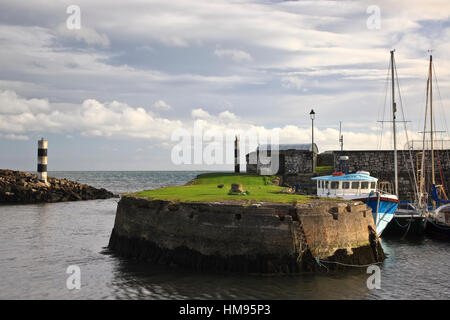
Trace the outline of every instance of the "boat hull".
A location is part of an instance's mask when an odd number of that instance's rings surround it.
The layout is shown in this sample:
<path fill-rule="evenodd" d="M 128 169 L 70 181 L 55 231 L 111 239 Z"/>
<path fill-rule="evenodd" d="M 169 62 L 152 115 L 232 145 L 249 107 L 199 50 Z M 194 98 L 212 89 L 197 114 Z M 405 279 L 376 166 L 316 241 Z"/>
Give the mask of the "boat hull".
<path fill-rule="evenodd" d="M 444 224 L 437 221 L 433 219 L 428 219 L 426 226 L 426 234 L 431 237 L 444 240 L 450 240 L 450 225 Z"/>
<path fill-rule="evenodd" d="M 425 233 L 426 223 L 426 218 L 418 216 L 398 216 L 396 212 L 393 219 L 388 225 L 383 232 L 383 236 L 389 236 L 394 237 L 401 236 L 406 237 L 404 236 L 411 237 L 423 237 Z"/>
<path fill-rule="evenodd" d="M 357 199 L 363 202 L 372 209 L 372 212 L 374 219 L 377 234 L 380 236 L 388 225 L 392 220 L 394 216 L 394 212 L 395 212 L 399 204 L 398 200 L 396 198 L 384 197 L 380 197 L 379 204 L 378 203 L 378 197 L 374 196 L 375 197 L 369 197 L 365 199 Z M 378 206 L 378 212 L 376 211 Z"/>

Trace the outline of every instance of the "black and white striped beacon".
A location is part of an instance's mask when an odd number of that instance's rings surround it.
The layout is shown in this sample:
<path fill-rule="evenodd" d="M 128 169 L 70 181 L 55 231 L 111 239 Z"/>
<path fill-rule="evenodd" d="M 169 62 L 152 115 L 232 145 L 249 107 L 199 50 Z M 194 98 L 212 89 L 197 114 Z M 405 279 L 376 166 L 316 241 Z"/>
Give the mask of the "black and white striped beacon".
<path fill-rule="evenodd" d="M 234 151 L 235 155 L 235 167 L 234 172 L 236 173 L 240 173 L 240 142 L 238 137 L 236 135 L 235 137 Z"/>
<path fill-rule="evenodd" d="M 38 141 L 38 162 L 37 167 L 38 179 L 43 182 L 47 184 L 47 165 L 48 145 L 48 141 L 43 138 L 40 138 L 42 139 Z"/>

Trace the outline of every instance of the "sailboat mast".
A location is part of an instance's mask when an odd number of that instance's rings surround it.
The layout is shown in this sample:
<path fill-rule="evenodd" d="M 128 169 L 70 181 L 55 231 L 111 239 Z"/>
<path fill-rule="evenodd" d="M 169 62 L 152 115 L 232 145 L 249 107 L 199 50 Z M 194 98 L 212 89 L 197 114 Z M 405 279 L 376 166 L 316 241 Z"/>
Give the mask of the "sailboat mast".
<path fill-rule="evenodd" d="M 432 55 L 430 55 L 429 75 L 430 81 L 430 131 L 430 135 L 431 155 L 431 161 L 432 181 L 433 186 L 435 183 L 435 178 L 434 161 L 434 157 L 433 130 L 433 112 L 432 85 Z"/>
<path fill-rule="evenodd" d="M 394 155 L 394 176 L 395 174 L 394 191 L 395 195 L 398 196 L 398 166 L 397 159 L 396 128 L 396 109 L 395 96 L 394 63 L 394 51 L 396 50 L 392 50 L 391 52 L 390 50 L 391 56 L 391 63 L 392 85 L 392 101 L 393 123 L 393 133 Z"/>

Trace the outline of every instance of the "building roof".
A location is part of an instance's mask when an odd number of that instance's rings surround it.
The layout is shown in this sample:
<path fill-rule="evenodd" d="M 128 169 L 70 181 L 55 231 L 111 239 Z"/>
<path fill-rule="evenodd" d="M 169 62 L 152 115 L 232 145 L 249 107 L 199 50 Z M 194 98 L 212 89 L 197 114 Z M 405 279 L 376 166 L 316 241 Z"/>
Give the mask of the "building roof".
<path fill-rule="evenodd" d="M 364 174 L 357 173 L 353 174 L 346 174 L 339 176 L 335 176 L 331 175 L 323 176 L 312 178 L 312 180 L 316 180 L 335 181 L 378 181 L 378 179 L 371 176 Z"/>
<path fill-rule="evenodd" d="M 278 146 L 278 150 L 298 150 L 311 151 L 311 143 L 305 143 L 303 144 L 279 144 Z M 272 145 L 263 144 L 258 146 L 259 151 L 260 150 L 272 150 Z M 314 145 L 314 150 L 317 154 L 318 152 L 318 148 L 315 142 Z M 276 150 L 276 148 L 273 148 L 274 149 Z"/>

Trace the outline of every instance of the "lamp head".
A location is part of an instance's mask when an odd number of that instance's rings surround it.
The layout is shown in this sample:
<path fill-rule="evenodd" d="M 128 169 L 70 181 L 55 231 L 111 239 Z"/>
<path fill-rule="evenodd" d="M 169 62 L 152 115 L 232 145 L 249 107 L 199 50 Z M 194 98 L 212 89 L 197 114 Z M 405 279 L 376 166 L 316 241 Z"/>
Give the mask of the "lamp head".
<path fill-rule="evenodd" d="M 314 120 L 315 118 L 315 113 L 313 109 L 311 109 L 310 116 L 311 120 Z"/>

